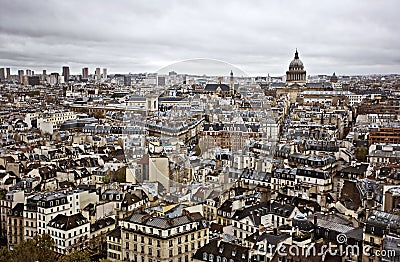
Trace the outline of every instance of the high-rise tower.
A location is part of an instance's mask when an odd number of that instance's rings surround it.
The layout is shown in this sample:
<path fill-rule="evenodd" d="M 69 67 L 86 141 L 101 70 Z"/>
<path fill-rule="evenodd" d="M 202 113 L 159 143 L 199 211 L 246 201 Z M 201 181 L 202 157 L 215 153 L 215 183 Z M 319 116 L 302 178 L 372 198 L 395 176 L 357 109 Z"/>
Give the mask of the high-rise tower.
<path fill-rule="evenodd" d="M 62 66 L 62 74 L 64 78 L 64 81 L 65 83 L 68 82 L 70 75 L 70 68 L 68 66 L 64 66 L 63 68 Z"/>
<path fill-rule="evenodd" d="M 230 92 L 233 97 L 235 92 L 234 87 L 234 81 L 233 72 L 231 69 L 230 76 Z"/>

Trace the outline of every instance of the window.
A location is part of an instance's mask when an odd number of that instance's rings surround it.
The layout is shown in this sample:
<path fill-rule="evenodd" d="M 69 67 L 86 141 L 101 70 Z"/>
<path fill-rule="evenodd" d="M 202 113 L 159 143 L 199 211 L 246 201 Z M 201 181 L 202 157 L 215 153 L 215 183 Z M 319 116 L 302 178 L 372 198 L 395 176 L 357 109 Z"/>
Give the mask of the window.
<path fill-rule="evenodd" d="M 173 250 L 171 248 L 169 251 L 169 257 L 172 257 L 173 255 Z"/>
<path fill-rule="evenodd" d="M 374 237 L 370 237 L 370 243 L 373 244 L 374 244 Z"/>
<path fill-rule="evenodd" d="M 126 239 L 129 239 L 129 233 L 126 233 Z"/>
<path fill-rule="evenodd" d="M 126 249 L 130 250 L 129 249 L 129 242 L 126 242 Z"/>

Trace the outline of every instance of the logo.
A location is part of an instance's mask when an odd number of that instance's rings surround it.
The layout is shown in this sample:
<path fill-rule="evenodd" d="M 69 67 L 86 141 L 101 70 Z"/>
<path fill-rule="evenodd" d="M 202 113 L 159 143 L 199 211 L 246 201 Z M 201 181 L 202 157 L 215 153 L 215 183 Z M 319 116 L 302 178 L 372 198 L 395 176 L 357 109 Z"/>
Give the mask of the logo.
<path fill-rule="evenodd" d="M 347 242 L 347 236 L 344 234 L 341 234 L 337 235 L 337 240 L 338 244 L 343 244 Z"/>

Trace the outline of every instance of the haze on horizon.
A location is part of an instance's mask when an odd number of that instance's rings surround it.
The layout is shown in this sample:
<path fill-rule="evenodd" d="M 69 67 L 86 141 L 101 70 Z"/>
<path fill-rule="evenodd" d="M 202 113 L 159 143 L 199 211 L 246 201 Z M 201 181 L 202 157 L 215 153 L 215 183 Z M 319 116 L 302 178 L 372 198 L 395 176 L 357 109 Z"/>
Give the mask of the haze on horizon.
<path fill-rule="evenodd" d="M 3 0 L 0 4 L 0 67 L 11 67 L 14 74 L 17 69 L 31 69 L 36 71 L 61 72 L 61 66 L 69 65 L 73 74 L 79 74 L 82 67 L 89 67 L 91 74 L 96 67 L 108 68 L 108 73 L 153 72 L 177 62 L 198 57 L 227 62 L 238 67 L 251 76 L 264 75 L 284 75 L 297 47 L 308 75 L 336 73 L 342 75 L 384 73 L 400 73 L 400 26 L 397 18 L 400 2 L 395 0 L 381 1 L 320 1 L 316 0 L 294 1 L 210 1 L 159 0 L 151 1 L 101 1 Z M 214 73 L 226 75 L 230 72 L 222 71 Z"/>

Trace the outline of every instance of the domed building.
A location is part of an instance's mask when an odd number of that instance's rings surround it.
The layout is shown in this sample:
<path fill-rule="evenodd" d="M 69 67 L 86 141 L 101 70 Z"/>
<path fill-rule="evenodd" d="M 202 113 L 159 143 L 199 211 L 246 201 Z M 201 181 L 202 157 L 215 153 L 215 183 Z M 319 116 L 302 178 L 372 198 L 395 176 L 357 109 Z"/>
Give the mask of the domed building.
<path fill-rule="evenodd" d="M 299 59 L 299 57 L 297 49 L 296 50 L 295 55 L 293 60 L 290 62 L 289 69 L 286 73 L 286 86 L 290 86 L 294 84 L 297 84 L 301 86 L 305 86 L 306 84 L 306 72 L 304 68 L 303 62 Z"/>
<path fill-rule="evenodd" d="M 333 83 L 337 83 L 338 82 L 338 78 L 335 73 L 335 71 L 332 76 L 330 78 L 330 82 Z"/>

